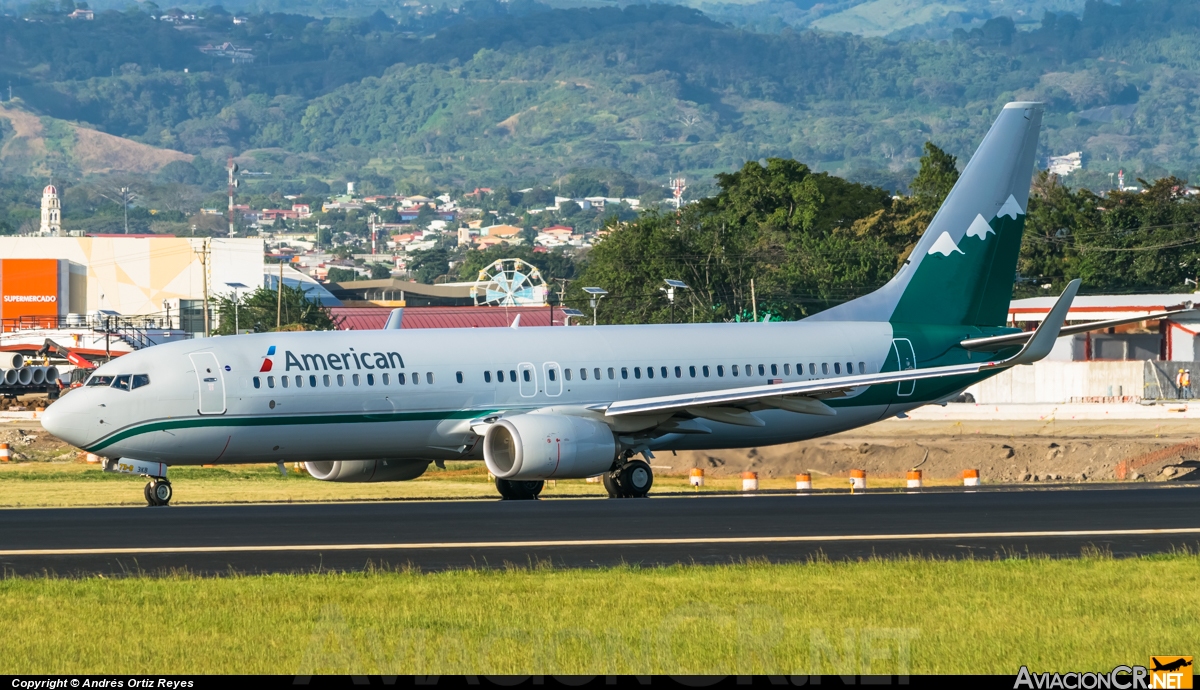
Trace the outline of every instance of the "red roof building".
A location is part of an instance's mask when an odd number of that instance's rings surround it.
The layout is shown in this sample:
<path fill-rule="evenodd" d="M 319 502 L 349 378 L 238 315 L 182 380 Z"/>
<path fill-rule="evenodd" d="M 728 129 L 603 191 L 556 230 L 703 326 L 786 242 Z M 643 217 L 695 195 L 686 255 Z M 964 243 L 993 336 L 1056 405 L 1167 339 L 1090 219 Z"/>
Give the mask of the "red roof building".
<path fill-rule="evenodd" d="M 565 326 L 562 308 L 555 306 L 553 310 L 553 323 L 551 323 L 551 307 L 411 307 L 402 309 L 401 329 L 434 328 L 472 328 L 509 327 L 517 316 L 521 317 L 518 327 L 551 326 Z M 335 319 L 340 317 L 342 330 L 382 330 L 392 310 L 385 308 L 357 307 L 334 307 L 330 309 Z"/>

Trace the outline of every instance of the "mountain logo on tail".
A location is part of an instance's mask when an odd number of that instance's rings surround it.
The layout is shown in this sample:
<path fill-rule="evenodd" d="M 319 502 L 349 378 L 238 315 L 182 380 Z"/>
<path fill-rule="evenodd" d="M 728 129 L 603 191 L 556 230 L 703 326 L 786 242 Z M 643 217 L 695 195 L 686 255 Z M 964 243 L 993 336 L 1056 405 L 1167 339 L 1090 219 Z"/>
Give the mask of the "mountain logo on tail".
<path fill-rule="evenodd" d="M 273 345 L 268 348 L 267 354 L 263 358 L 263 362 L 259 372 L 269 372 L 272 370 L 273 364 L 271 357 L 275 355 L 276 351 L 276 347 Z"/>

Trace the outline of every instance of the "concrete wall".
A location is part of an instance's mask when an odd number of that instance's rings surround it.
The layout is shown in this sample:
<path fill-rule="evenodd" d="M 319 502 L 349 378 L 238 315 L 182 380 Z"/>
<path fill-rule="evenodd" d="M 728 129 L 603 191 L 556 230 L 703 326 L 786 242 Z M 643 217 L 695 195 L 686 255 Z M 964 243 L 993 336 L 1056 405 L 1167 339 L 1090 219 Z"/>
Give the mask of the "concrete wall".
<path fill-rule="evenodd" d="M 1066 403 L 1100 399 L 1139 398 L 1144 396 L 1145 364 L 1141 361 L 1103 361 L 1081 362 L 1043 361 L 1032 365 L 1014 367 L 968 389 L 978 403 Z"/>

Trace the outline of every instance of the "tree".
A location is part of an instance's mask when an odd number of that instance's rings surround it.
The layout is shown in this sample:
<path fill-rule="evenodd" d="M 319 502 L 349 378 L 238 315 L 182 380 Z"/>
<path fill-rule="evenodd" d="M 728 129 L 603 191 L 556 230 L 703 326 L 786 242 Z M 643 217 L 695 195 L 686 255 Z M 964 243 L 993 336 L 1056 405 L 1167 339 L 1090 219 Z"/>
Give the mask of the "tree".
<path fill-rule="evenodd" d="M 958 180 L 959 174 L 956 165 L 956 158 L 950 155 L 927 140 L 924 145 L 925 154 L 921 158 L 918 173 L 909 186 L 912 194 L 917 201 L 918 208 L 931 213 L 935 213 Z"/>
<path fill-rule="evenodd" d="M 302 289 L 284 284 L 280 291 L 259 286 L 252 294 L 242 296 L 236 307 L 232 294 L 217 297 L 218 326 L 213 332 L 219 335 L 230 335 L 234 333 L 235 323 L 241 328 L 261 332 L 276 331 L 277 313 L 281 330 L 335 330 L 339 324 L 328 308 L 308 298 Z"/>
<path fill-rule="evenodd" d="M 386 279 L 391 278 L 391 268 L 384 264 L 377 263 L 370 266 L 370 275 L 373 280 Z"/>
<path fill-rule="evenodd" d="M 328 269 L 327 277 L 327 281 L 337 283 L 354 281 L 359 280 L 359 274 L 352 269 L 336 267 L 332 267 Z"/>

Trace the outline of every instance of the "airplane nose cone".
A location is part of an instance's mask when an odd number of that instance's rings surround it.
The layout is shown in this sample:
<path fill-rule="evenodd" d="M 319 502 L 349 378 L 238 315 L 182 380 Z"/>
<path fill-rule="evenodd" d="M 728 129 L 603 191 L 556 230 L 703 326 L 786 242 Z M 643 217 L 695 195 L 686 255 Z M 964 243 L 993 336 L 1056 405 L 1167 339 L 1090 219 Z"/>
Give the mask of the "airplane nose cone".
<path fill-rule="evenodd" d="M 78 445 L 83 442 L 78 432 L 80 426 L 77 420 L 78 416 L 77 405 L 73 405 L 69 395 L 52 403 L 43 413 L 41 419 L 41 426 L 51 434 L 58 438 L 74 445 Z"/>

